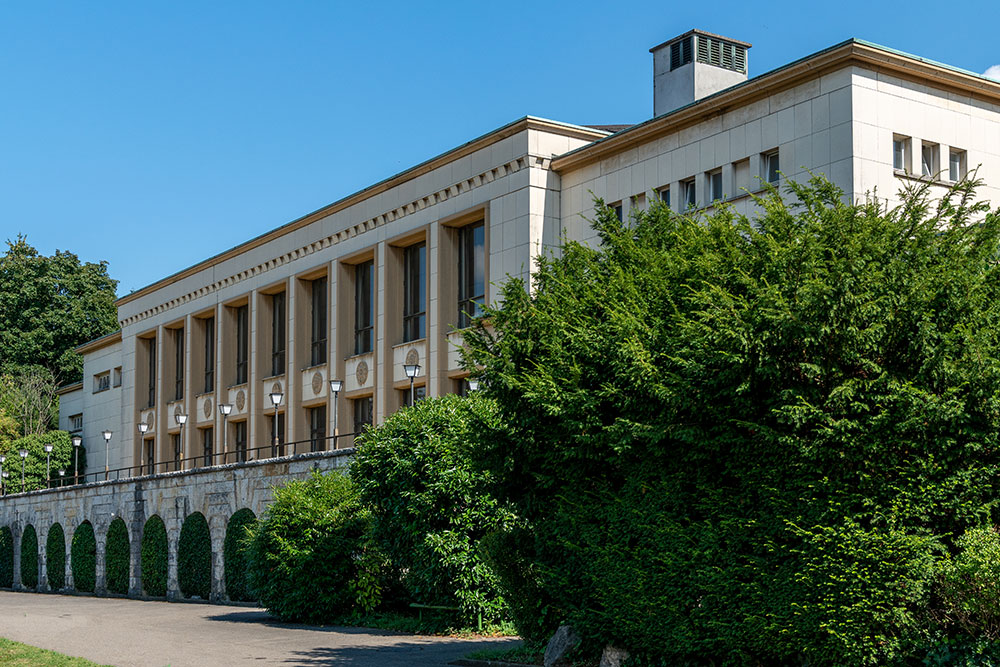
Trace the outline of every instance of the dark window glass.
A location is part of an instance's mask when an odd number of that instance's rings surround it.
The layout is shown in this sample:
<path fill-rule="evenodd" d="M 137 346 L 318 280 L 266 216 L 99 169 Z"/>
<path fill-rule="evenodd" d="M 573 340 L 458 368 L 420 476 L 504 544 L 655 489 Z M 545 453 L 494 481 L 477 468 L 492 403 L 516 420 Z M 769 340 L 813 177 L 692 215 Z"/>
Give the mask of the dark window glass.
<path fill-rule="evenodd" d="M 423 242 L 406 248 L 404 252 L 404 301 L 403 324 L 403 343 L 424 338 L 426 323 L 426 246 Z"/>
<path fill-rule="evenodd" d="M 311 365 L 315 366 L 326 362 L 327 320 L 327 280 L 325 276 L 311 282 L 312 304 Z"/>
<path fill-rule="evenodd" d="M 319 406 L 314 408 L 309 409 L 310 429 L 310 451 L 324 451 L 326 448 L 326 406 Z"/>
<path fill-rule="evenodd" d="M 248 376 L 249 339 L 248 330 L 248 306 L 244 305 L 236 308 L 236 332 L 237 336 L 236 361 L 236 375 L 235 384 L 242 384 L 247 382 Z"/>
<path fill-rule="evenodd" d="M 284 456 L 285 432 L 285 413 L 279 413 L 276 420 L 273 414 L 269 417 L 270 433 L 270 438 L 272 449 L 271 456 Z M 277 423 L 277 429 L 274 427 Z"/>
<path fill-rule="evenodd" d="M 152 474 L 155 473 L 155 439 L 144 440 L 146 468 L 145 466 L 145 473 L 140 468 L 140 474 Z"/>
<path fill-rule="evenodd" d="M 371 352 L 373 348 L 374 320 L 374 261 L 367 261 L 355 266 L 355 354 L 362 354 Z"/>
<path fill-rule="evenodd" d="M 425 386 L 415 386 L 412 393 L 413 401 L 418 401 L 423 400 L 426 396 L 426 390 Z M 402 402 L 404 406 L 408 407 L 412 406 L 410 389 L 406 389 L 402 391 L 403 398 Z"/>
<path fill-rule="evenodd" d="M 184 376 L 184 362 L 185 358 L 184 351 L 184 329 L 175 329 L 173 335 L 174 340 L 175 362 L 175 396 L 174 400 L 180 400 L 183 398 Z"/>
<path fill-rule="evenodd" d="M 202 430 L 202 439 L 204 462 L 205 467 L 213 464 L 214 442 L 214 435 L 213 428 L 207 428 Z"/>
<path fill-rule="evenodd" d="M 272 295 L 272 358 L 271 375 L 282 375 L 285 371 L 286 331 L 286 314 L 285 293 Z"/>
<path fill-rule="evenodd" d="M 469 327 L 473 318 L 480 316 L 485 299 L 485 228 L 483 222 L 459 229 L 459 328 Z"/>
<path fill-rule="evenodd" d="M 174 459 L 175 469 L 179 471 L 182 455 L 181 438 L 179 434 L 171 434 L 172 447 Z"/>
<path fill-rule="evenodd" d="M 154 407 L 156 398 L 156 338 L 149 338 L 147 342 L 148 374 L 148 400 L 147 407 Z"/>
<path fill-rule="evenodd" d="M 236 459 L 239 463 L 247 461 L 247 421 L 242 421 L 234 424 L 234 436 Z"/>
<path fill-rule="evenodd" d="M 373 422 L 373 398 L 369 396 L 353 400 L 354 424 L 354 434 L 361 433 L 365 426 L 371 426 Z"/>
<path fill-rule="evenodd" d="M 205 364 L 204 368 L 205 380 L 205 385 L 204 392 L 209 392 L 214 391 L 215 346 L 215 325 L 214 318 L 207 318 L 205 321 Z"/>

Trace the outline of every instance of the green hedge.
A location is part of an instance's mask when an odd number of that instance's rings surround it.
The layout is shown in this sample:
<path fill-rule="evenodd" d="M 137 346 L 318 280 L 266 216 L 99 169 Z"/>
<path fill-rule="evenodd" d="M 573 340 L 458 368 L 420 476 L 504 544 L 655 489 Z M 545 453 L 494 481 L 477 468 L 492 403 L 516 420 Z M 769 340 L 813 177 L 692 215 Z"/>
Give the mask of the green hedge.
<path fill-rule="evenodd" d="M 62 431 L 51 431 L 44 434 L 32 435 L 12 441 L 3 448 L 3 453 L 7 454 L 7 464 L 4 468 L 11 473 L 7 481 L 8 490 L 18 492 L 21 488 L 21 462 L 17 452 L 23 448 L 28 450 L 28 455 L 24 462 L 25 489 L 30 491 L 45 488 L 47 484 L 46 476 L 46 456 L 44 445 L 53 444 L 49 468 L 49 482 L 53 487 L 60 483 L 59 469 L 66 469 L 65 479 L 74 477 L 74 454 L 69 433 Z M 85 469 L 86 457 L 85 447 L 80 446 L 79 463 L 81 470 Z"/>
<path fill-rule="evenodd" d="M 21 574 L 21 582 L 24 587 L 34 590 L 38 588 L 38 572 L 39 568 L 38 553 L 38 544 L 37 533 L 32 525 L 28 525 L 24 530 L 22 535 L 20 548 L 21 556 L 20 564 Z"/>
<path fill-rule="evenodd" d="M 183 597 L 197 597 L 205 600 L 209 599 L 211 590 L 211 538 L 207 521 L 202 513 L 196 512 L 187 517 L 182 526 L 178 546 L 178 583 Z"/>
<path fill-rule="evenodd" d="M 86 592 L 91 592 L 95 591 L 96 575 L 96 540 L 92 524 L 88 521 L 84 521 L 74 532 L 71 547 L 71 569 L 73 577 L 74 587 L 77 591 Z"/>
<path fill-rule="evenodd" d="M 141 543 L 141 571 L 142 587 L 145 594 L 150 596 L 161 597 L 166 595 L 168 546 L 165 526 L 160 516 L 154 515 L 145 522 Z"/>
<path fill-rule="evenodd" d="M 233 514 L 228 523 L 224 543 L 224 572 L 227 597 L 232 601 L 255 601 L 256 599 L 249 588 L 247 571 L 248 563 L 246 552 L 246 542 L 248 538 L 248 532 L 256 522 L 256 517 L 251 510 L 244 508 Z"/>
<path fill-rule="evenodd" d="M 48 583 L 50 590 L 57 591 L 65 588 L 66 555 L 64 530 L 59 523 L 55 523 L 49 530 L 46 542 L 46 566 Z"/>
<path fill-rule="evenodd" d="M 13 584 L 14 555 L 13 548 L 13 538 L 12 533 L 9 527 L 3 526 L 0 530 L 0 587 L 5 588 L 11 588 Z"/>
<path fill-rule="evenodd" d="M 106 586 L 109 593 L 127 594 L 129 586 L 130 562 L 130 545 L 128 531 L 124 521 L 120 517 L 113 520 L 107 532 L 105 558 Z"/>

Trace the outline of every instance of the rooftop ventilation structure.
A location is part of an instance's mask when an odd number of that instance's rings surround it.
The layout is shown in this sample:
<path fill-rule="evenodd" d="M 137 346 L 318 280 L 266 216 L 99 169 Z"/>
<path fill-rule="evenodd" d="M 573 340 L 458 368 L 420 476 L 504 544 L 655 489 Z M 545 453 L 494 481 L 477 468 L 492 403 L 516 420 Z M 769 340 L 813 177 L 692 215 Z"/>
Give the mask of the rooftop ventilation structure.
<path fill-rule="evenodd" d="M 747 80 L 748 76 L 748 50 L 751 44 L 698 30 L 692 30 L 650 49 L 653 56 L 654 116 L 659 116 Z"/>

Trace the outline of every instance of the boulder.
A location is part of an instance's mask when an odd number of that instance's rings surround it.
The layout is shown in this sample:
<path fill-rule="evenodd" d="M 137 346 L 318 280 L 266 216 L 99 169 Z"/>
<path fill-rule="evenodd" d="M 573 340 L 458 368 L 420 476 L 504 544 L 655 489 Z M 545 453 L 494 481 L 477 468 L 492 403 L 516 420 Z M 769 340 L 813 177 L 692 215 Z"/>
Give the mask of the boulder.
<path fill-rule="evenodd" d="M 558 628 L 547 644 L 544 656 L 544 667 L 555 667 L 564 663 L 568 655 L 580 642 L 580 638 L 573 628 L 567 625 L 563 625 Z"/>
<path fill-rule="evenodd" d="M 620 648 L 616 648 L 609 645 L 603 651 L 600 663 L 600 667 L 622 667 L 629 656 L 628 651 Z"/>

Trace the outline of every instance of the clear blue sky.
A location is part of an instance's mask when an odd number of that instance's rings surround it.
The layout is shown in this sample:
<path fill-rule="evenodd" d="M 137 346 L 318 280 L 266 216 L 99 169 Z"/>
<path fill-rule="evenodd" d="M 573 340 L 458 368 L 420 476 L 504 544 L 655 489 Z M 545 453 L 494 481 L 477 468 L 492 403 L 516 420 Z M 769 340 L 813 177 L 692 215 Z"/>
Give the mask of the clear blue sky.
<path fill-rule="evenodd" d="M 582 124 L 639 122 L 651 116 L 651 46 L 694 27 L 751 42 L 751 77 L 854 36 L 977 72 L 1000 62 L 996 31 L 999 12 L 995 3 L 885 2 L 766 2 L 462 3 L 390 2 L 59 2 L 24 0 L 0 3 L 0 224 L 4 239 L 22 233 L 45 254 L 69 249 L 88 261 L 107 260 L 123 295 L 527 114 Z"/>

